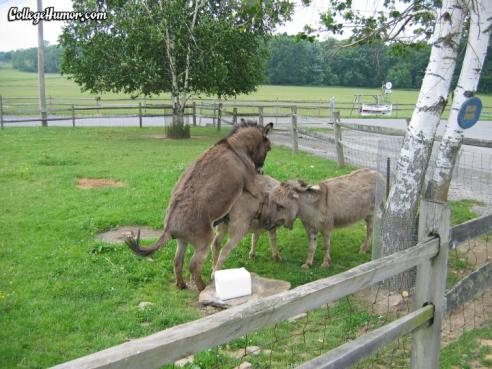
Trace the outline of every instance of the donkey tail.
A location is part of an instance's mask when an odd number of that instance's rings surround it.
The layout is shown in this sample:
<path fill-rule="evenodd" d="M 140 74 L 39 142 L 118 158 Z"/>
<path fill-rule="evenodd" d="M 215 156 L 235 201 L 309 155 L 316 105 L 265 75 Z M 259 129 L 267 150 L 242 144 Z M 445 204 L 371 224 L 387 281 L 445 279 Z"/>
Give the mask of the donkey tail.
<path fill-rule="evenodd" d="M 132 251 L 138 255 L 143 256 L 148 256 L 152 254 L 168 242 L 172 238 L 168 231 L 164 231 L 164 232 L 161 236 L 155 243 L 148 247 L 143 248 L 139 245 L 140 237 L 140 230 L 138 230 L 136 239 L 133 233 L 124 241 L 127 245 Z"/>

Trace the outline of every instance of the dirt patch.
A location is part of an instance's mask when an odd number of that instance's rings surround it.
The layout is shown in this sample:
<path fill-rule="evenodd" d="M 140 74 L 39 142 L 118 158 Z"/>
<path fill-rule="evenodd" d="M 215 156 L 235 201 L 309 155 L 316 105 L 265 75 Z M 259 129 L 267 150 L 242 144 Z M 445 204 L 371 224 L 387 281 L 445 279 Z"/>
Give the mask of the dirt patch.
<path fill-rule="evenodd" d="M 458 338 L 464 333 L 470 330 L 483 327 L 492 320 L 492 287 L 484 292 L 481 296 L 466 303 L 461 308 L 456 310 L 444 319 L 442 329 L 442 343 L 444 347 Z"/>
<path fill-rule="evenodd" d="M 140 239 L 145 240 L 150 240 L 159 238 L 162 234 L 162 230 L 155 230 L 151 228 L 147 227 L 131 226 L 121 226 L 96 235 L 96 240 L 108 243 L 114 244 L 123 243 L 127 237 L 132 234 L 132 232 L 135 236 L 140 229 Z"/>
<path fill-rule="evenodd" d="M 104 187 L 122 187 L 126 185 L 124 182 L 116 180 L 108 179 L 97 179 L 83 178 L 79 178 L 77 181 L 77 187 L 81 189 L 101 188 Z"/>

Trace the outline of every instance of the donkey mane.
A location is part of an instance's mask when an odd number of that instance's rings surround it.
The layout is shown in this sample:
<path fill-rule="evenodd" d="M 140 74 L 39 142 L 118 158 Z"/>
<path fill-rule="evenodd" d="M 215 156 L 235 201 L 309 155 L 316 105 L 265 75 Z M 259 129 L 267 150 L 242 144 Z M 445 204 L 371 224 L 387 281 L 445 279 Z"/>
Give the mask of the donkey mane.
<path fill-rule="evenodd" d="M 238 124 L 233 125 L 233 126 L 227 135 L 226 138 L 233 136 L 239 129 L 244 128 L 254 128 L 261 129 L 262 127 L 256 121 L 252 120 L 246 120 L 242 118 Z"/>

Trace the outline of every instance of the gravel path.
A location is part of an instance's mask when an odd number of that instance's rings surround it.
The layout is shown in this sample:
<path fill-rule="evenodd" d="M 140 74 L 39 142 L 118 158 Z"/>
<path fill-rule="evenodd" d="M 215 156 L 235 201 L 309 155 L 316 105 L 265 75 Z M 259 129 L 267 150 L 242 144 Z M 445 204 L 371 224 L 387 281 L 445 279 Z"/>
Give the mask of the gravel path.
<path fill-rule="evenodd" d="M 483 215 L 492 213 L 492 149 L 463 146 L 458 163 L 456 167 L 450 189 L 449 196 L 452 200 L 472 199 L 482 202 L 484 206 L 475 206 L 474 210 Z M 397 137 L 363 133 L 355 131 L 344 131 L 343 140 L 347 142 L 344 152 L 346 162 L 358 166 L 371 168 L 386 173 L 386 158 L 390 157 L 392 174 L 395 170 L 395 165 L 401 145 L 401 138 Z M 336 160 L 336 149 L 332 137 L 316 133 L 317 136 L 326 136 L 326 141 L 299 133 L 298 145 L 300 150 L 331 160 Z M 276 144 L 292 147 L 292 139 L 289 131 L 277 131 L 272 134 L 272 141 Z M 431 165 L 435 161 L 431 158 Z"/>

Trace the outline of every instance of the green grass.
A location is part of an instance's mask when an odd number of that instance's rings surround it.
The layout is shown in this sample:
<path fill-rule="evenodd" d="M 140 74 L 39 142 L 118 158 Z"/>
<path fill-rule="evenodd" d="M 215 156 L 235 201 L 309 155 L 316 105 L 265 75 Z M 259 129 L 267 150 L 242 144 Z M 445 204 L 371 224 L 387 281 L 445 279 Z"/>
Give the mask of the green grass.
<path fill-rule="evenodd" d="M 452 211 L 451 218 L 451 225 L 457 225 L 463 223 L 479 216 L 480 215 L 471 209 L 475 206 L 484 206 L 483 202 L 475 200 L 469 199 L 454 201 L 448 201 Z"/>
<path fill-rule="evenodd" d="M 197 292 L 181 291 L 175 287 L 172 267 L 175 245 L 174 240 L 151 259 L 136 257 L 123 245 L 111 245 L 93 240 L 96 234 L 119 225 L 146 225 L 160 229 L 171 191 L 183 170 L 202 152 L 224 135 L 210 128 L 192 129 L 192 140 L 163 140 L 163 128 L 75 128 L 13 128 L 0 131 L 2 158 L 0 165 L 0 368 L 42 368 L 87 354 L 188 321 L 198 318 L 200 313 L 196 306 Z M 363 223 L 335 231 L 332 240 L 332 267 L 321 270 L 322 248 L 320 239 L 313 268 L 309 271 L 300 268 L 307 254 L 307 239 L 299 221 L 292 231 L 279 230 L 278 242 L 284 261 L 280 263 L 271 261 L 267 238 L 263 236 L 258 246 L 256 261 L 248 259 L 248 239 L 243 240 L 227 259 L 225 267 L 244 267 L 263 276 L 288 280 L 293 287 L 344 271 L 369 260 L 370 255 L 358 255 L 358 249 L 364 237 Z M 360 328 L 374 320 L 363 307 L 344 299 L 329 309 L 330 319 L 326 318 L 327 311 L 316 311 L 309 315 L 309 328 L 319 333 L 307 337 L 297 334 L 305 323 L 282 323 L 275 327 L 249 336 L 250 343 L 266 346 L 279 337 L 285 341 L 269 360 L 278 368 L 284 368 L 289 361 L 299 362 L 355 337 Z M 266 159 L 265 171 L 279 179 L 302 178 L 313 183 L 321 179 L 346 174 L 351 168 L 338 169 L 335 163 L 304 153 L 294 156 L 291 151 L 281 147 L 275 147 Z M 121 179 L 127 186 L 119 188 L 77 189 L 76 182 L 80 177 Z M 224 368 L 235 365 L 212 349 L 197 356 L 204 364 L 224 360 Z M 202 275 L 207 281 L 211 271 L 209 257 Z M 143 311 L 137 307 L 143 300 L 155 304 Z M 294 353 L 285 356 L 283 346 Z M 240 348 L 242 340 L 230 344 Z M 191 253 L 191 247 L 187 255 L 187 266 Z"/>
<path fill-rule="evenodd" d="M 484 368 L 492 368 L 492 361 L 490 358 L 492 355 L 492 348 L 489 346 L 480 344 L 480 340 L 492 340 L 492 326 L 489 322 L 485 327 L 464 333 L 458 340 L 452 343 L 442 350 L 441 355 L 441 369 L 453 369 L 457 368 L 466 369 L 478 368 L 478 366 L 472 366 L 474 362 Z"/>
<path fill-rule="evenodd" d="M 192 291 L 178 291 L 174 285 L 172 262 L 175 247 L 174 242 L 156 255 L 153 262 L 133 256 L 124 245 L 109 246 L 93 240 L 97 233 L 119 225 L 136 224 L 159 228 L 170 193 L 180 174 L 203 150 L 220 138 L 213 129 L 198 129 L 193 131 L 194 138 L 186 141 L 156 139 L 151 137 L 164 134 L 161 129 L 12 129 L 1 131 L 2 163 L 0 169 L 0 230 L 0 313 L 2 317 L 0 333 L 0 368 L 11 368 L 21 364 L 30 368 L 45 367 L 86 354 L 199 317 L 195 307 L 196 293 Z M 236 248 L 225 266 L 243 266 L 266 277 L 276 277 L 290 281 L 295 286 L 345 270 L 368 260 L 369 256 L 357 254 L 358 245 L 364 240 L 362 224 L 334 233 L 333 266 L 327 270 L 316 267 L 308 272 L 300 268 L 306 253 L 306 238 L 301 225 L 297 224 L 293 232 L 280 231 L 278 241 L 285 259 L 281 265 L 270 260 L 266 237 L 260 241 L 256 262 L 248 260 L 246 240 Z M 349 169 L 337 169 L 335 163 L 305 154 L 294 156 L 287 149 L 275 148 L 268 157 L 265 170 L 280 179 L 301 177 L 312 181 L 346 173 Z M 118 179 L 126 182 L 126 187 L 83 190 L 76 187 L 76 180 L 81 177 Z M 142 313 L 137 307 L 140 301 L 150 301 L 156 305 Z M 207 277 L 211 271 L 208 260 L 203 276 Z M 315 264 L 321 264 L 321 246 Z"/>

